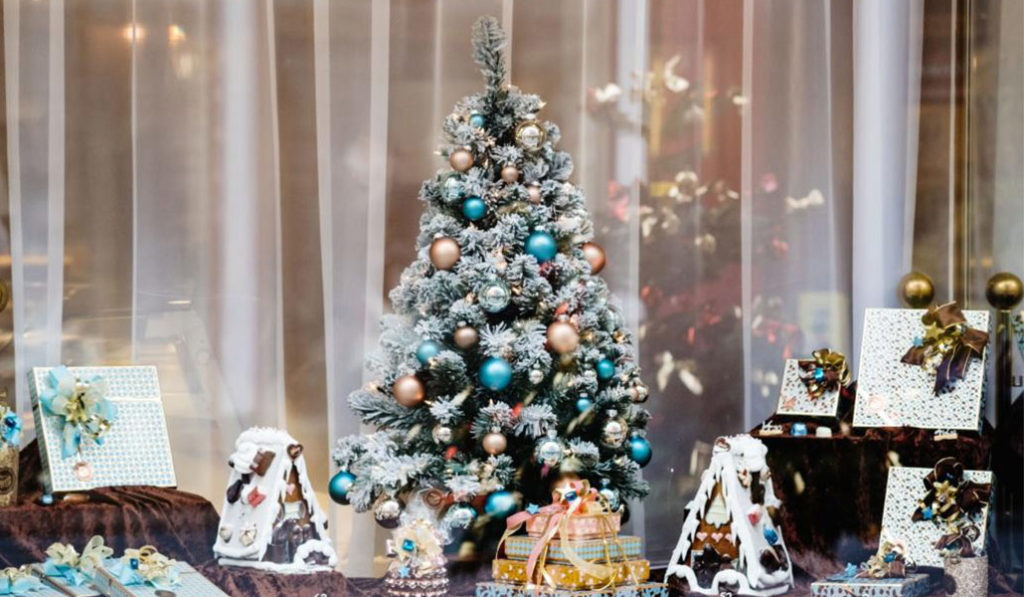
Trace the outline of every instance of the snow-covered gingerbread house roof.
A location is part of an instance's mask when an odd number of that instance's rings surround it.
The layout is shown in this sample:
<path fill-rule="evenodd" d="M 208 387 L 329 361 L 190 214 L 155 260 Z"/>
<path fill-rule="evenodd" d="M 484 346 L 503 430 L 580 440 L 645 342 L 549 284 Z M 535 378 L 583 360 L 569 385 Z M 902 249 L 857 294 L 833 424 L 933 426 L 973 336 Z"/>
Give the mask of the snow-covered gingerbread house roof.
<path fill-rule="evenodd" d="M 327 534 L 327 517 L 319 505 L 308 476 L 302 445 L 286 432 L 278 429 L 254 427 L 242 433 L 235 442 L 235 450 L 229 459 L 231 472 L 224 502 L 218 536 L 213 549 L 220 563 L 271 569 L 282 572 L 329 569 L 336 565 L 337 559 Z"/>
<path fill-rule="evenodd" d="M 767 449 L 761 441 L 748 435 L 717 438 L 709 468 L 703 473 L 697 494 L 687 506 L 687 513 L 678 543 L 670 561 L 667 575 L 675 575 L 687 581 L 690 591 L 716 595 L 727 589 L 742 595 L 765 596 L 779 595 L 793 585 L 790 561 L 781 533 L 776 529 L 770 513 L 781 505 L 774 492 L 766 459 Z"/>

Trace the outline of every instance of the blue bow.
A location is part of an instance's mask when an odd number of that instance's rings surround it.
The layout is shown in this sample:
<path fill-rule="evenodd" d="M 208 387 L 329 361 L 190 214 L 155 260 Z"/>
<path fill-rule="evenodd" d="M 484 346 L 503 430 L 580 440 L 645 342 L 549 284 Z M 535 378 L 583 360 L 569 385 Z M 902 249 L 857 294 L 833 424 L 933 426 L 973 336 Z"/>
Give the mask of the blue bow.
<path fill-rule="evenodd" d="M 80 379 L 65 366 L 59 366 L 50 370 L 47 379 L 47 386 L 40 394 L 40 402 L 45 412 L 49 415 L 58 417 L 60 422 L 61 450 L 63 458 L 69 458 L 80 451 L 83 435 L 89 438 L 98 445 L 103 443 L 102 437 L 117 416 L 116 406 L 106 398 L 106 381 L 99 375 L 87 380 Z"/>
<path fill-rule="evenodd" d="M 0 570 L 0 595 L 6 595 L 21 596 L 26 595 L 31 591 L 40 590 L 44 588 L 40 580 L 31 574 L 28 570 L 28 568 L 24 566 L 20 568 L 13 567 Z"/>
<path fill-rule="evenodd" d="M 146 546 L 139 549 L 127 549 L 124 556 L 118 559 L 107 559 L 103 567 L 123 585 L 149 585 L 157 589 L 168 589 L 180 584 L 179 572 L 175 561 L 164 556 L 151 546 Z"/>

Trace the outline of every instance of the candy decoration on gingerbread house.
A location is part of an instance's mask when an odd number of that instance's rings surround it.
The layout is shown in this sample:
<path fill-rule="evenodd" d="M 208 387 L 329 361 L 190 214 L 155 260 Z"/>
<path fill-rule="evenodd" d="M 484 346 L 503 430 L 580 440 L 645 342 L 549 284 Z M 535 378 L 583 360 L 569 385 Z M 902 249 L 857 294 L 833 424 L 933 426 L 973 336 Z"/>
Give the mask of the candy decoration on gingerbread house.
<path fill-rule="evenodd" d="M 308 477 L 302 445 L 286 432 L 278 429 L 253 427 L 240 435 L 228 463 L 232 471 L 226 493 L 217 540 L 213 548 L 220 564 L 252 567 L 286 573 L 300 573 L 331 570 L 337 564 L 337 557 L 326 532 L 328 519 L 318 503 Z"/>
<path fill-rule="evenodd" d="M 689 591 L 703 594 L 718 595 L 725 591 L 735 594 L 762 597 L 782 594 L 794 585 L 789 555 L 784 541 L 773 520 L 773 516 L 782 503 L 775 496 L 766 459 L 767 449 L 762 442 L 747 435 L 717 438 L 709 470 L 704 471 L 697 494 L 687 506 L 687 514 L 678 543 L 671 558 L 665 578 L 673 575 L 687 582 Z"/>

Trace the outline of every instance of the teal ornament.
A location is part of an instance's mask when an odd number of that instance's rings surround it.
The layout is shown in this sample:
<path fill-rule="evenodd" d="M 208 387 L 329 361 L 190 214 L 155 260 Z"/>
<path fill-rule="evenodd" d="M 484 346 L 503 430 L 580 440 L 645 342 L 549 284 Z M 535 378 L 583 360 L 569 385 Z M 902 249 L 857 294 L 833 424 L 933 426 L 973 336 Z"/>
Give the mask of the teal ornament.
<path fill-rule="evenodd" d="M 408 538 L 403 541 L 402 547 L 404 551 L 411 552 L 415 550 L 415 543 L 412 539 Z"/>
<path fill-rule="evenodd" d="M 613 377 L 615 373 L 615 365 L 612 360 L 605 358 L 599 361 L 597 365 L 597 374 L 600 380 L 607 380 Z"/>
<path fill-rule="evenodd" d="M 516 506 L 516 502 L 514 497 L 509 491 L 496 491 L 488 496 L 486 500 L 484 510 L 487 515 L 498 518 L 505 518 L 515 510 Z"/>
<path fill-rule="evenodd" d="M 441 344 L 433 340 L 424 340 L 418 347 L 416 351 L 416 356 L 421 365 L 426 366 L 432 358 L 438 355 L 442 348 Z"/>
<path fill-rule="evenodd" d="M 594 403 L 588 396 L 584 395 L 579 398 L 576 402 L 576 408 L 579 413 L 583 413 L 589 410 L 593 407 Z"/>
<path fill-rule="evenodd" d="M 506 388 L 511 381 L 513 372 L 511 365 L 503 359 L 498 357 L 490 357 L 481 366 L 479 373 L 479 378 L 482 385 L 493 391 L 500 391 Z"/>
<path fill-rule="evenodd" d="M 462 198 L 465 192 L 463 183 L 459 176 L 455 175 L 451 175 L 445 181 L 443 187 L 443 194 L 445 199 L 450 202 L 456 201 Z"/>
<path fill-rule="evenodd" d="M 508 305 L 511 299 L 511 293 L 506 284 L 500 278 L 492 278 L 485 283 L 478 293 L 478 298 L 480 306 L 486 311 L 493 314 L 503 311 Z"/>
<path fill-rule="evenodd" d="M 525 248 L 526 252 L 536 258 L 538 262 L 542 263 L 553 259 L 557 253 L 557 243 L 554 237 L 546 231 L 538 230 L 530 234 L 526 241 Z"/>
<path fill-rule="evenodd" d="M 477 221 L 483 218 L 486 213 L 486 204 L 480 197 L 474 196 L 466 199 L 462 205 L 462 213 L 469 221 Z"/>
<path fill-rule="evenodd" d="M 633 436 L 630 441 L 630 458 L 640 466 L 643 467 L 649 463 L 652 457 L 653 453 L 650 443 L 646 438 L 639 436 Z"/>
<path fill-rule="evenodd" d="M 349 505 L 349 500 L 348 495 L 352 485 L 356 482 L 356 477 L 347 471 L 340 471 L 332 477 L 329 483 L 329 495 L 334 502 L 344 505 Z"/>
<path fill-rule="evenodd" d="M 791 425 L 790 434 L 793 436 L 805 436 L 808 434 L 808 430 L 806 424 L 802 422 L 796 422 Z"/>
<path fill-rule="evenodd" d="M 469 120 L 470 124 L 475 128 L 481 128 L 485 125 L 486 121 L 485 117 L 479 113 L 471 113 Z"/>
<path fill-rule="evenodd" d="M 773 529 L 766 526 L 763 530 L 763 535 L 768 544 L 773 546 L 777 544 L 779 540 L 778 532 Z"/>

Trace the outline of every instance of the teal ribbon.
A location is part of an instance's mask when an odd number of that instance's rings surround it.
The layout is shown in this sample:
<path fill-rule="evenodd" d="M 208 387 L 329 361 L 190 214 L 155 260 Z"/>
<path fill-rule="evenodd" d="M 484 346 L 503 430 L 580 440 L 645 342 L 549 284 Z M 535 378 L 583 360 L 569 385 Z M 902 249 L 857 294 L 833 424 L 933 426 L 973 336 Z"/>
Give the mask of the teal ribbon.
<path fill-rule="evenodd" d="M 49 370 L 46 386 L 40 394 L 40 402 L 46 414 L 57 417 L 60 425 L 61 451 L 63 458 L 68 458 L 80 452 L 83 437 L 87 437 L 99 446 L 103 444 L 103 436 L 117 416 L 116 406 L 106 398 L 106 381 L 100 376 L 95 376 L 87 380 L 81 380 L 65 366 L 59 366 Z"/>
<path fill-rule="evenodd" d="M 32 591 L 42 590 L 44 587 L 40 580 L 31 574 L 25 566 L 18 568 L 13 567 L 0 570 L 0 595 L 11 595 L 19 597 L 27 594 Z"/>
<path fill-rule="evenodd" d="M 175 561 L 164 556 L 151 546 L 147 546 L 137 550 L 130 549 L 126 551 L 124 556 L 118 559 L 107 559 L 103 567 L 122 584 L 126 586 L 139 585 L 148 585 L 158 589 L 169 589 L 180 584 L 180 575 Z"/>

